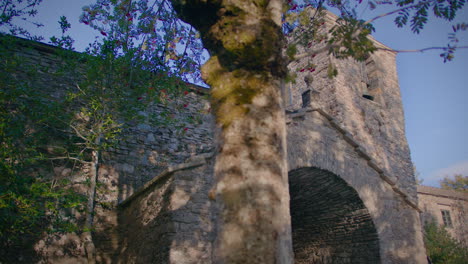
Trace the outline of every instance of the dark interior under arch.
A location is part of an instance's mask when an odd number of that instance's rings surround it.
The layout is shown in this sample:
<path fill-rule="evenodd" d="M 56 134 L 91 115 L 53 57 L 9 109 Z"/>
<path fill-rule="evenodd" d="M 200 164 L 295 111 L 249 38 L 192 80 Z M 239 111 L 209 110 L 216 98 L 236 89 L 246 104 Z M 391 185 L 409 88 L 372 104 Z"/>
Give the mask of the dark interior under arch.
<path fill-rule="evenodd" d="M 377 232 L 369 212 L 355 190 L 342 179 L 329 171 L 309 167 L 296 169 L 289 172 L 289 184 L 291 200 L 290 205 L 291 213 L 293 244 L 296 264 L 306 264 L 318 263 L 322 264 L 333 263 L 350 263 L 354 264 L 369 263 L 380 263 L 379 242 Z"/>

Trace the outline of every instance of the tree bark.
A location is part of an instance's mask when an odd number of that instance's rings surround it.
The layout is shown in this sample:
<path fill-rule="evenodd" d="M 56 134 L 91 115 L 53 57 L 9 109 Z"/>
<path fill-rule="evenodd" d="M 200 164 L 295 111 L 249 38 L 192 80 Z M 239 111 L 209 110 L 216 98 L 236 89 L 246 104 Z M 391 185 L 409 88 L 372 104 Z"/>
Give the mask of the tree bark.
<path fill-rule="evenodd" d="M 180 17 L 200 31 L 205 46 L 211 54 L 211 58 L 202 68 L 202 76 L 211 87 L 211 101 L 219 128 L 220 126 L 219 147 L 215 167 L 215 187 L 210 193 L 210 198 L 216 198 L 221 207 L 213 259 L 215 263 L 292 263 L 292 251 L 286 154 L 286 126 L 280 86 L 286 72 L 285 61 L 282 56 L 281 11 L 283 2 L 279 0 L 256 0 L 252 1 L 234 0 L 209 1 L 205 0 L 174 0 L 173 4 Z"/>
<path fill-rule="evenodd" d="M 90 183 L 88 196 L 85 225 L 85 231 L 82 236 L 84 240 L 84 246 L 86 251 L 88 264 L 92 264 L 96 263 L 96 253 L 95 246 L 92 235 L 92 231 L 94 224 L 94 212 L 97 181 L 99 170 L 99 150 L 96 149 L 92 151 L 92 159 L 90 171 Z M 96 145 L 100 146 L 101 140 L 101 136 L 98 136 L 95 141 Z"/>

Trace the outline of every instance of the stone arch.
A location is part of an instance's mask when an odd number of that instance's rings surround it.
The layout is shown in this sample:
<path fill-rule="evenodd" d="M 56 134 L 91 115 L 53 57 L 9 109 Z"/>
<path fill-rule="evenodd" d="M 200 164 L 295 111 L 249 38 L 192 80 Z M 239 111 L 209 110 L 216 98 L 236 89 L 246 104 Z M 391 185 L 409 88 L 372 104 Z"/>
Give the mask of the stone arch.
<path fill-rule="evenodd" d="M 289 181 L 291 200 L 290 204 L 292 227 L 293 246 L 296 264 L 307 263 L 380 263 L 380 252 L 378 235 L 371 216 L 357 192 L 340 177 L 331 172 L 314 167 L 304 167 L 289 171 Z"/>

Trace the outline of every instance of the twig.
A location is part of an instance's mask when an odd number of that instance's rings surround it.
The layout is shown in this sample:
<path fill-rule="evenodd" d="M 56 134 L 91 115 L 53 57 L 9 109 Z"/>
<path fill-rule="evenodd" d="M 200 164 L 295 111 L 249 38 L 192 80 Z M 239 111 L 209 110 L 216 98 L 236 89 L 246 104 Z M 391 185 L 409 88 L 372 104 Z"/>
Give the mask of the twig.
<path fill-rule="evenodd" d="M 81 134 L 78 130 L 78 129 L 73 126 L 74 125 L 69 124 L 70 127 L 75 131 L 77 136 L 84 140 L 85 142 L 89 142 L 89 139 L 88 139 Z"/>
<path fill-rule="evenodd" d="M 78 84 L 76 86 L 78 90 L 82 92 L 83 95 L 86 95 L 86 92 L 82 90 Z"/>
<path fill-rule="evenodd" d="M 377 47 L 378 50 L 383 50 L 398 53 L 399 53 L 422 52 L 430 50 L 448 50 L 451 48 L 447 47 L 429 47 L 421 49 L 417 49 L 399 50 L 388 48 Z M 309 56 L 321 53 L 328 50 L 332 48 L 338 47 L 341 45 L 337 44 L 328 44 L 321 48 L 309 51 L 295 56 L 293 60 L 298 60 Z M 457 47 L 453 47 L 453 49 L 468 49 L 468 46 L 459 46 Z"/>
<path fill-rule="evenodd" d="M 76 161 L 80 162 L 84 164 L 89 164 L 93 162 L 91 162 L 82 160 L 77 158 L 66 156 L 67 157 L 62 157 L 46 158 L 49 160 L 62 160 L 67 159 Z"/>
<path fill-rule="evenodd" d="M 411 9 L 427 3 L 434 2 L 432 1 L 427 1 L 425 2 L 421 2 L 417 4 L 401 8 L 394 10 L 390 12 L 379 15 L 371 19 L 370 19 L 363 23 L 363 25 L 366 25 L 371 23 L 378 19 L 382 18 L 383 17 L 388 16 L 393 14 L 407 9 Z"/>
<path fill-rule="evenodd" d="M 397 50 L 389 48 L 381 48 L 377 47 L 377 49 L 381 50 L 392 51 L 390 52 L 401 53 L 418 52 L 422 52 L 430 50 L 448 50 L 451 48 L 447 47 L 431 47 L 420 49 L 415 49 L 401 50 Z M 468 47 L 468 46 L 462 46 L 458 47 L 453 47 L 453 49 L 467 49 Z"/>

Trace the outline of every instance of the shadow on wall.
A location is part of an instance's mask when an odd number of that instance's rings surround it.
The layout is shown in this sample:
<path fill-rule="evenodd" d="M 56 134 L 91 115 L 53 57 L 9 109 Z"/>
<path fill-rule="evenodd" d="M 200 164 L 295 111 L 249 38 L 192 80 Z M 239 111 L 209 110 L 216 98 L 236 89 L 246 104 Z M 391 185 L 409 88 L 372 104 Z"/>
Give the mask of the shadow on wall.
<path fill-rule="evenodd" d="M 131 204 L 119 211 L 118 217 L 119 221 L 119 226 L 120 242 L 118 251 L 116 255 L 115 263 L 169 263 L 169 250 L 171 238 L 174 234 L 174 225 L 171 220 L 170 209 L 170 198 L 173 192 L 172 186 L 173 182 L 173 178 L 166 178 L 155 186 L 154 185 L 153 190 L 149 190 L 138 197 Z"/>
<path fill-rule="evenodd" d="M 211 187 L 212 181 L 212 163 L 210 160 L 207 164 L 194 168 L 190 168 L 170 173 L 159 179 L 150 187 L 133 199 L 121 206 L 119 212 L 119 225 L 120 245 L 115 257 L 114 263 L 210 263 L 215 229 L 214 224 L 214 215 L 216 211 L 212 202 L 208 198 L 208 191 Z"/>

